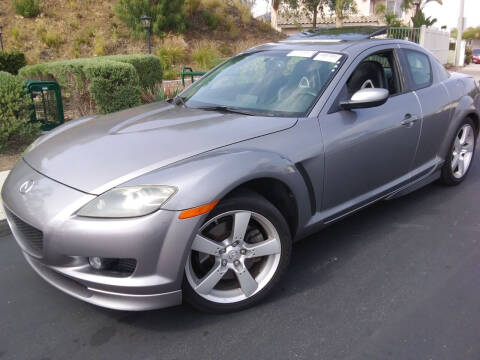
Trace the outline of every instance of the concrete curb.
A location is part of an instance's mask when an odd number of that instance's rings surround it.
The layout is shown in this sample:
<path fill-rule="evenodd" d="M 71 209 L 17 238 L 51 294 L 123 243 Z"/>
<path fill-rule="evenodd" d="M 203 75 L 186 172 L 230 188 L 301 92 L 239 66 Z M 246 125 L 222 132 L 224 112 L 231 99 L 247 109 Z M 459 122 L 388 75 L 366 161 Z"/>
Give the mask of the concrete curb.
<path fill-rule="evenodd" d="M 6 236 L 11 234 L 11 233 L 10 229 L 6 220 L 0 220 L 0 237 Z"/>
<path fill-rule="evenodd" d="M 2 227 L 2 222 L 7 219 L 3 209 L 1 197 L 0 200 L 0 233 L 1 235 Z M 0 192 L 6 179 L 9 173 L 9 171 L 0 171 Z"/>

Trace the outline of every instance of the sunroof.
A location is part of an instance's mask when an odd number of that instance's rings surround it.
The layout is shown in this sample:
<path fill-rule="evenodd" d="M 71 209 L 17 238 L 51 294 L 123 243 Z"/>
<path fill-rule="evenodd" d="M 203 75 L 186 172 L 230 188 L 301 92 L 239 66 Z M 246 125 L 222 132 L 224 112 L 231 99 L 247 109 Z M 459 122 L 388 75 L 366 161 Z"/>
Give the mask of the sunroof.
<path fill-rule="evenodd" d="M 323 40 L 330 41 L 335 40 L 339 41 L 346 40 L 358 40 L 367 39 L 377 35 L 386 34 L 388 27 L 359 26 L 355 27 L 329 28 L 321 28 L 306 30 L 300 33 L 287 38 L 286 41 L 317 40 L 321 41 Z"/>

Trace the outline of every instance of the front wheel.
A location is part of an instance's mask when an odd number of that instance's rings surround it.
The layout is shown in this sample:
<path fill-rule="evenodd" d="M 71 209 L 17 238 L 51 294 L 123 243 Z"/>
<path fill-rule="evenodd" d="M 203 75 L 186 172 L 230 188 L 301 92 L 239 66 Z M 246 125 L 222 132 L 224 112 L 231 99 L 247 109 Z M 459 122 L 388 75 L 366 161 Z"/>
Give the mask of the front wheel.
<path fill-rule="evenodd" d="M 455 138 L 453 139 L 450 151 L 443 166 L 441 174 L 441 182 L 446 185 L 456 185 L 462 182 L 465 178 L 469 171 L 476 147 L 476 133 L 472 119 L 466 118 L 462 123 L 457 131 Z"/>
<path fill-rule="evenodd" d="M 289 229 L 285 220 L 277 208 L 261 196 L 251 193 L 243 193 L 236 196 L 224 199 L 209 215 L 207 219 L 194 238 L 185 268 L 185 275 L 183 289 L 186 300 L 195 307 L 201 310 L 211 312 L 224 312 L 240 310 L 250 306 L 262 299 L 280 279 L 289 264 L 291 249 L 291 239 Z"/>

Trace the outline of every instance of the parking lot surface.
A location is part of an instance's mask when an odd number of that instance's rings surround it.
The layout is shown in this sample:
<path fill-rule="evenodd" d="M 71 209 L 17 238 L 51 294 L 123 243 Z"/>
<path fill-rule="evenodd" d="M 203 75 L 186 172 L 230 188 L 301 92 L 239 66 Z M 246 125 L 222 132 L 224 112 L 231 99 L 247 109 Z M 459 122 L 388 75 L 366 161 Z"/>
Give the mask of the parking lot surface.
<path fill-rule="evenodd" d="M 434 184 L 400 199 L 376 204 L 296 244 L 290 269 L 282 285 L 261 305 L 242 312 L 224 315 L 202 314 L 185 305 L 169 309 L 137 313 L 111 311 L 87 304 L 63 294 L 40 279 L 26 263 L 12 237 L 8 235 L 0 238 L 0 359 L 143 359 L 229 359 L 438 359 L 480 359 L 480 166 L 478 155 L 467 179 L 461 186 L 449 188 Z"/>

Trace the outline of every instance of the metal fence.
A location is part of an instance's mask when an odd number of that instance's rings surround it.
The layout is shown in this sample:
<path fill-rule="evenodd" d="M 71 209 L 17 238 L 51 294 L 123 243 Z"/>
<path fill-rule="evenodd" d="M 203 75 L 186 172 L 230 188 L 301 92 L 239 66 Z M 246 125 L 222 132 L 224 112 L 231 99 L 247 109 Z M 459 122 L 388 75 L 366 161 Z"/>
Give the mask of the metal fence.
<path fill-rule="evenodd" d="M 421 29 L 419 28 L 396 27 L 395 27 L 390 27 L 387 32 L 387 38 L 390 38 L 406 40 L 417 43 L 420 43 L 420 39 Z"/>

